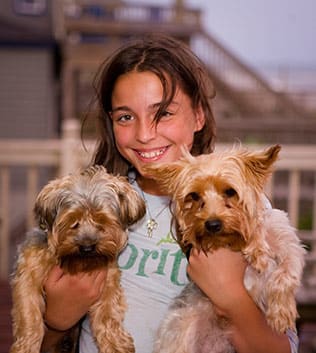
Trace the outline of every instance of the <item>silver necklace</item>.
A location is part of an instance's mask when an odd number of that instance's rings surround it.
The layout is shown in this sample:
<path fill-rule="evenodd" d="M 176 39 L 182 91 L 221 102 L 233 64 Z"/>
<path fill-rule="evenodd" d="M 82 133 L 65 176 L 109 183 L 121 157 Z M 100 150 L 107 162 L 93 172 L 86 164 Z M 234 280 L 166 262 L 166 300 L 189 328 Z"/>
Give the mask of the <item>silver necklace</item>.
<path fill-rule="evenodd" d="M 163 207 L 156 215 L 157 216 L 153 217 L 150 211 L 148 202 L 142 189 L 141 188 L 141 192 L 146 205 L 147 205 L 147 207 L 149 218 L 146 223 L 147 232 L 147 236 L 148 238 L 152 238 L 153 234 L 153 231 L 158 227 L 158 223 L 157 219 L 168 206 L 168 204 Z"/>

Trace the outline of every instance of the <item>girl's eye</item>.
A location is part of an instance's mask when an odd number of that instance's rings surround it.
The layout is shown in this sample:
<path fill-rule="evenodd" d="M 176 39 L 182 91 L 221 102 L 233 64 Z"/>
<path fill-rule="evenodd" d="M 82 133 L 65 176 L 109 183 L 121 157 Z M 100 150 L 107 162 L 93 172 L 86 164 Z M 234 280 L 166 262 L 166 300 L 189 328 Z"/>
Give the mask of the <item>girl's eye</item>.
<path fill-rule="evenodd" d="M 131 121 L 133 119 L 132 115 L 126 114 L 125 115 L 121 115 L 114 119 L 118 122 L 124 122 Z"/>
<path fill-rule="evenodd" d="M 161 117 L 163 118 L 167 118 L 172 116 L 174 114 L 168 111 L 164 111 L 163 113 L 162 111 Z"/>
<path fill-rule="evenodd" d="M 163 111 L 159 113 L 159 121 L 162 120 L 167 119 L 173 116 L 174 114 L 172 112 L 168 111 Z"/>

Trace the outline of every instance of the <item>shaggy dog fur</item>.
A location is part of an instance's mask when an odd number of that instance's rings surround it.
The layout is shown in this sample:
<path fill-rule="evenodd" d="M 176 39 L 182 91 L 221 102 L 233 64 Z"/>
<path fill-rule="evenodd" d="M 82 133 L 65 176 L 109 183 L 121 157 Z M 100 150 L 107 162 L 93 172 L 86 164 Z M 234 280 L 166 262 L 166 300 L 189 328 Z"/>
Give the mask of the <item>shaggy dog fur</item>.
<path fill-rule="evenodd" d="M 161 164 L 154 164 L 145 168 L 144 172 L 158 181 L 164 191 L 172 197 L 174 215 L 176 222 L 176 237 L 184 253 L 188 253 L 192 247 L 208 252 L 221 247 L 228 247 L 243 254 L 248 264 L 244 279 L 244 284 L 252 298 L 265 315 L 268 324 L 277 332 L 284 333 L 288 329 L 294 329 L 297 316 L 295 293 L 300 284 L 304 263 L 304 250 L 284 211 L 271 208 L 264 194 L 264 187 L 281 147 L 276 145 L 262 151 L 249 151 L 238 146 L 229 151 L 194 157 L 185 151 L 183 158 L 175 163 Z M 191 282 L 171 306 L 167 316 L 160 327 L 154 349 L 155 353 L 227 353 L 235 351 L 229 340 L 227 328 L 216 314 L 212 302 Z"/>
<path fill-rule="evenodd" d="M 127 243 L 127 227 L 145 215 L 145 203 L 124 177 L 118 177 L 108 174 L 104 168 L 95 166 L 79 173 L 70 175 L 54 180 L 44 187 L 37 197 L 35 208 L 35 216 L 39 227 L 29 233 L 25 241 L 20 247 L 15 271 L 12 279 L 13 299 L 12 313 L 14 342 L 11 348 L 11 353 L 39 353 L 45 330 L 43 315 L 45 311 L 45 296 L 43 284 L 53 266 L 58 265 L 67 273 L 88 272 L 106 266 L 108 270 L 106 282 L 100 298 L 91 308 L 89 312 L 91 328 L 100 353 L 131 353 L 135 351 L 132 338 L 124 329 L 122 324 L 126 307 L 123 290 L 120 285 L 120 271 L 117 265 L 117 256 Z M 73 351 L 61 345 L 56 350 L 60 352 Z"/>

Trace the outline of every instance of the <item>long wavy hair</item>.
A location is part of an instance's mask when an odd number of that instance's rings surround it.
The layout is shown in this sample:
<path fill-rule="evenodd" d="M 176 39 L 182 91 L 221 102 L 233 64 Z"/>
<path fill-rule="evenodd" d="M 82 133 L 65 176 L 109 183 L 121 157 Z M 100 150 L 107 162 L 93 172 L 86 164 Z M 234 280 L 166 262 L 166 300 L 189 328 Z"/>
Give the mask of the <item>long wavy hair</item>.
<path fill-rule="evenodd" d="M 113 53 L 101 66 L 94 80 L 94 86 L 96 94 L 97 112 L 95 116 L 97 120 L 97 137 L 98 141 L 93 163 L 105 166 L 109 172 L 126 176 L 131 166 L 127 160 L 123 158 L 117 149 L 113 133 L 112 120 L 110 116 L 112 109 L 111 100 L 114 87 L 118 77 L 132 71 L 141 72 L 152 72 L 160 79 L 163 89 L 163 97 L 159 108 L 155 116 L 155 123 L 158 123 L 163 113 L 172 101 L 178 87 L 190 97 L 193 110 L 201 107 L 205 115 L 205 124 L 203 128 L 195 133 L 191 154 L 196 155 L 212 152 L 215 138 L 215 123 L 211 107 L 211 100 L 215 95 L 215 90 L 205 66 L 186 44 L 171 37 L 163 35 L 150 35 L 125 45 Z"/>

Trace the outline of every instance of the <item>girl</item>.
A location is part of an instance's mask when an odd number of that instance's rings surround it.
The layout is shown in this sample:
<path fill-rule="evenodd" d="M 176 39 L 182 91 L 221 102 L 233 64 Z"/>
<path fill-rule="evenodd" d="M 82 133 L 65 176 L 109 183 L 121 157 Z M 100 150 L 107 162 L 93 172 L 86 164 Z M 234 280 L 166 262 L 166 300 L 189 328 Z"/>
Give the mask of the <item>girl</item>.
<path fill-rule="evenodd" d="M 125 175 L 144 198 L 147 208 L 147 213 L 143 220 L 129 230 L 129 244 L 118 259 L 122 272 L 122 281 L 128 304 L 125 326 L 133 336 L 137 353 L 151 353 L 153 346 L 154 335 L 171 300 L 179 293 L 187 282 L 187 273 L 214 303 L 219 313 L 227 318 L 230 326 L 231 341 L 238 353 L 292 353 L 297 352 L 297 338 L 295 333 L 290 331 L 280 335 L 273 332 L 267 324 L 263 315 L 249 296 L 243 284 L 243 278 L 246 265 L 240 253 L 233 252 L 227 249 L 220 249 L 206 255 L 193 249 L 188 262 L 173 239 L 168 197 L 162 195 L 158 184 L 142 175 L 142 166 L 150 162 L 171 162 L 181 158 L 181 145 L 187 145 L 193 155 L 212 152 L 215 134 L 215 126 L 210 101 L 215 95 L 205 67 L 186 45 L 171 38 L 162 36 L 153 36 L 125 46 L 104 63 L 99 74 L 97 89 L 99 142 L 94 163 L 105 165 L 110 173 Z M 106 277 L 106 270 L 74 276 L 64 274 L 57 266 L 50 274 L 45 285 L 47 299 L 46 322 L 49 328 L 43 343 L 43 350 L 55 344 L 63 334 L 83 317 L 79 348 L 81 353 L 97 352 L 90 330 L 88 316 L 89 306 L 97 299 Z"/>

